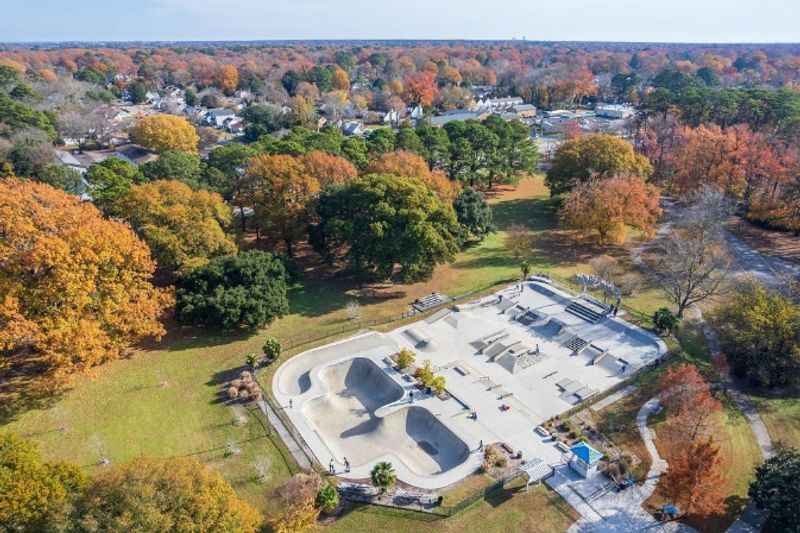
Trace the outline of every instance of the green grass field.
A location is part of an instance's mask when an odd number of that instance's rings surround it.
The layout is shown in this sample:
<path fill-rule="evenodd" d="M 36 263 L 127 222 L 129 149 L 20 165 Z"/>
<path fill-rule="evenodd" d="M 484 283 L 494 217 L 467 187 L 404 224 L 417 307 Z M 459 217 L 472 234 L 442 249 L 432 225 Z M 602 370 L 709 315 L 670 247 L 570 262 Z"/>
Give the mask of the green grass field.
<path fill-rule="evenodd" d="M 342 335 L 363 325 L 349 318 L 346 308 L 349 301 L 358 300 L 364 320 L 390 320 L 399 316 L 413 299 L 437 290 L 455 296 L 517 279 L 521 256 L 530 260 L 532 272 L 547 272 L 562 281 L 578 271 L 589 272 L 588 260 L 601 253 L 616 255 L 627 269 L 625 249 L 601 250 L 590 244 L 576 244 L 570 235 L 558 229 L 554 206 L 540 177 L 523 181 L 518 188 L 501 191 L 491 199 L 499 231 L 461 253 L 452 264 L 440 266 L 430 281 L 408 285 L 380 286 L 367 293 L 348 280 L 323 278 L 311 271 L 303 284 L 291 290 L 291 313 L 263 330 L 251 335 L 220 335 L 189 329 L 173 329 L 160 344 L 99 368 L 91 375 L 77 378 L 70 389 L 49 408 L 25 412 L 1 428 L 37 440 L 47 456 L 77 462 L 91 472 L 103 456 L 117 464 L 142 455 L 162 457 L 192 455 L 219 470 L 241 494 L 267 514 L 271 509 L 270 489 L 287 479 L 293 466 L 281 444 L 270 439 L 259 414 L 237 406 L 238 414 L 246 414 L 250 422 L 243 426 L 233 425 L 237 414 L 220 396 L 224 383 L 240 372 L 246 354 L 259 351 L 265 335 L 272 335 L 299 351 L 299 344 L 326 335 Z M 558 497 L 540 488 L 527 495 L 509 493 L 501 500 L 482 502 L 459 516 L 433 526 L 438 530 L 479 531 L 557 531 L 564 530 L 575 517 Z M 429 525 L 411 518 L 359 509 L 330 528 L 345 531 L 387 530 L 400 531 L 424 529 Z M 625 303 L 647 314 L 665 303 L 655 288 L 644 285 L 639 293 Z M 523 227 L 528 244 L 521 255 L 509 250 L 508 236 Z M 269 464 L 269 477 L 261 483 L 255 481 L 257 463 Z M 226 457 L 229 446 L 241 451 Z"/>
<path fill-rule="evenodd" d="M 800 448 L 800 397 L 779 398 L 750 397 L 754 401 L 774 443 L 778 443 L 790 447 Z"/>

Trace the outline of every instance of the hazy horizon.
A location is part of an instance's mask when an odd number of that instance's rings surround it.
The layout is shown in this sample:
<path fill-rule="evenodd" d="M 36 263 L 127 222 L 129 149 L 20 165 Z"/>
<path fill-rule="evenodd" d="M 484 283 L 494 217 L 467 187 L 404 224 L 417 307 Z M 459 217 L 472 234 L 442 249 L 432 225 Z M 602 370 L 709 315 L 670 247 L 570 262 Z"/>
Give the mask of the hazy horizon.
<path fill-rule="evenodd" d="M 571 41 L 696 44 L 793 44 L 799 41 L 800 11 L 793 0 L 765 0 L 732 6 L 724 0 L 673 0 L 667 4 L 651 5 L 632 0 L 605 2 L 594 0 L 564 0 L 552 4 L 534 1 L 497 0 L 490 3 L 473 0 L 405 1 L 401 10 L 395 2 L 382 1 L 367 3 L 357 0 L 340 0 L 334 3 L 324 0 L 143 0 L 137 6 L 117 0 L 85 0 L 76 4 L 67 4 L 62 0 L 31 0 L 6 7 L 6 15 L 0 23 L 0 41 L 10 43 L 79 41 L 84 42 L 318 40 L 487 40 Z"/>

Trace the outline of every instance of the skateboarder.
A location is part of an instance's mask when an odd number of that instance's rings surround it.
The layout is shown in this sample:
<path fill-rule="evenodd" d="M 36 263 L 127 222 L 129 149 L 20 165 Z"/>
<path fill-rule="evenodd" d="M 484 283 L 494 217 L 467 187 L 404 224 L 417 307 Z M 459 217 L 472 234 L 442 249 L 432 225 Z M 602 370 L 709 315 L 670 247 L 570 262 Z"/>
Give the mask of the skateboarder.
<path fill-rule="evenodd" d="M 350 464 L 347 458 L 345 456 L 344 458 L 345 472 L 348 473 L 350 472 Z"/>

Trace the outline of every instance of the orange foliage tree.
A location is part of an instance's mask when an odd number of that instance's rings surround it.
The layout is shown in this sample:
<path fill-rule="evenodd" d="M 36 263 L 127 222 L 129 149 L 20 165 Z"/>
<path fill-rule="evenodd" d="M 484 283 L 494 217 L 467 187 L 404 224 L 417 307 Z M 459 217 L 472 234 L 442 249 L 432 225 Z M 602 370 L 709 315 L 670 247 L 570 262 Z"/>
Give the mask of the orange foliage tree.
<path fill-rule="evenodd" d="M 196 153 L 199 141 L 199 137 L 194 126 L 183 117 L 164 114 L 142 117 L 131 129 L 129 133 L 131 140 L 135 143 L 159 153 L 170 150 Z"/>
<path fill-rule="evenodd" d="M 700 126 L 696 128 L 684 127 L 679 130 L 677 139 L 672 148 L 671 160 L 672 170 L 671 189 L 677 194 L 683 195 L 699 189 L 708 184 L 716 185 L 730 195 L 748 201 L 756 185 L 766 180 L 778 180 L 785 175 L 787 170 L 783 165 L 780 157 L 765 135 L 751 131 L 747 125 L 737 125 L 725 129 L 713 124 Z"/>
<path fill-rule="evenodd" d="M 377 159 L 371 162 L 366 173 L 385 174 L 390 174 L 405 177 L 417 178 L 421 180 L 443 200 L 450 203 L 455 199 L 460 191 L 459 184 L 449 178 L 443 173 L 439 171 L 431 171 L 426 160 L 418 155 L 407 151 L 402 150 L 383 154 Z"/>
<path fill-rule="evenodd" d="M 423 107 L 430 107 L 438 93 L 435 75 L 429 72 L 418 72 L 406 76 L 404 84 L 405 100 L 411 103 L 420 105 Z"/>
<path fill-rule="evenodd" d="M 307 174 L 318 180 L 321 188 L 324 188 L 330 185 L 339 185 L 357 177 L 358 172 L 355 166 L 348 160 L 320 150 L 314 150 L 300 157 L 301 162 Z"/>
<path fill-rule="evenodd" d="M 675 449 L 670 458 L 667 472 L 662 476 L 660 484 L 663 493 L 685 513 L 704 516 L 725 512 L 724 479 L 719 447 L 710 436 L 702 440 Z"/>
<path fill-rule="evenodd" d="M 719 412 L 722 407 L 720 402 L 713 395 L 709 385 L 694 365 L 684 364 L 669 368 L 661 377 L 659 384 L 660 394 L 660 401 L 677 427 L 675 431 L 689 441 L 693 441 L 707 430 L 714 414 Z"/>
<path fill-rule="evenodd" d="M 624 242 L 626 234 L 626 225 L 642 230 L 647 236 L 652 236 L 655 224 L 661 213 L 659 202 L 660 190 L 656 186 L 646 183 L 643 178 L 636 176 L 617 176 L 606 179 L 598 179 L 581 183 L 570 192 L 560 211 L 560 219 L 566 226 L 585 232 L 597 231 L 601 243 L 613 242 L 618 243 Z"/>
<path fill-rule="evenodd" d="M 320 183 L 318 179 L 307 172 L 305 167 L 299 159 L 288 155 L 258 155 L 250 160 L 246 173 L 246 192 L 248 203 L 254 207 L 256 224 L 259 230 L 271 231 L 284 242 L 288 254 L 293 256 L 293 245 L 305 232 L 311 216 L 310 202 L 320 190 Z"/>
<path fill-rule="evenodd" d="M 227 95 L 232 95 L 238 86 L 239 82 L 239 73 L 237 67 L 231 64 L 225 64 L 220 67 L 217 73 L 217 77 L 216 82 L 218 87 Z"/>
<path fill-rule="evenodd" d="M 52 376 L 65 376 L 117 358 L 133 343 L 146 337 L 160 337 L 165 333 L 159 319 L 171 302 L 171 296 L 149 283 L 156 266 L 148 249 L 125 224 L 105 219 L 93 205 L 44 184 L 16 179 L 0 180 L 0 280 L 0 351 L 11 355 L 2 359 L 10 365 L 39 364 Z"/>

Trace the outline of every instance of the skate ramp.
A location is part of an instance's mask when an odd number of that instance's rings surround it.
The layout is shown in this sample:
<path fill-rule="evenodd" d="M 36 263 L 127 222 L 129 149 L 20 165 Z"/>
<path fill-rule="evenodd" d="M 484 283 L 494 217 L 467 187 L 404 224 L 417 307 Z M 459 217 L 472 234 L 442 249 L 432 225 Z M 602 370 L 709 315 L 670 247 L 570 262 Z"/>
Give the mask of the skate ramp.
<path fill-rule="evenodd" d="M 321 372 L 321 378 L 328 392 L 324 395 L 309 401 L 303 407 L 304 415 L 327 445 L 333 457 L 340 458 L 346 457 L 356 467 L 386 455 L 394 455 L 417 475 L 432 475 L 446 471 L 464 462 L 470 456 L 467 445 L 425 408 L 411 405 L 392 411 L 385 417 L 376 416 L 376 410 L 404 399 L 404 390 L 388 376 L 370 359 L 356 358 L 332 365 Z M 328 459 L 320 457 L 323 464 Z"/>

